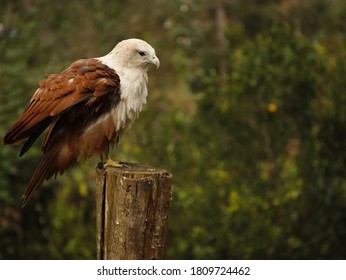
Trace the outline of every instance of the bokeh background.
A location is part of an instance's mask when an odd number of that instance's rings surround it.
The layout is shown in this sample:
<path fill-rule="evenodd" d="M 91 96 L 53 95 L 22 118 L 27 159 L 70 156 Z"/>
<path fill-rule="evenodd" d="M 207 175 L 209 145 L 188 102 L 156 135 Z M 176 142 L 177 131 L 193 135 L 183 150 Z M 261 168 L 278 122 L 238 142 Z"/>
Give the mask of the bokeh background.
<path fill-rule="evenodd" d="M 112 156 L 116 160 L 142 163 L 166 169 L 174 174 L 173 197 L 169 220 L 167 259 L 346 259 L 346 253 L 346 54 L 346 0 L 160 0 L 93 0 L 80 1 L 72 0 L 0 0 L 0 139 L 17 118 L 45 75 L 61 71 L 76 59 L 101 56 L 109 52 L 119 40 L 132 37 L 142 38 L 154 46 L 161 61 L 160 70 L 150 69 L 148 103 L 132 128 L 126 132 Z M 92 158 L 44 184 L 26 208 L 22 209 L 20 198 L 41 157 L 39 141 L 23 158 L 17 157 L 21 147 L 0 146 L 0 259 L 95 259 L 95 167 L 99 159 Z"/>

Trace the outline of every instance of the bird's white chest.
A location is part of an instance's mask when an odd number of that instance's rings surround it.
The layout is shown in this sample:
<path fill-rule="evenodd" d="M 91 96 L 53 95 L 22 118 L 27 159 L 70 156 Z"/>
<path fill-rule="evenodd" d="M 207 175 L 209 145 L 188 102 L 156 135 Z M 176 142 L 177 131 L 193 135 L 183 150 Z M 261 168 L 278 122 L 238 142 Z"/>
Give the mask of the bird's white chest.
<path fill-rule="evenodd" d="M 121 98 L 119 103 L 115 104 L 111 112 L 116 130 L 125 129 L 133 121 L 137 118 L 142 108 L 143 104 L 145 104 L 148 93 L 147 88 L 147 81 L 148 81 L 146 69 L 140 68 L 135 68 L 119 67 L 120 64 L 116 59 L 109 55 L 99 58 L 101 62 L 111 68 L 119 75 L 120 81 L 120 88 Z"/>
<path fill-rule="evenodd" d="M 118 74 L 120 78 L 120 88 L 121 98 L 119 103 L 112 109 L 112 113 L 114 121 L 117 130 L 126 128 L 133 121 L 137 118 L 141 110 L 143 105 L 146 104 L 146 99 L 148 94 L 147 87 L 147 76 L 146 72 L 140 71 L 126 70 L 128 71 L 119 71 Z"/>

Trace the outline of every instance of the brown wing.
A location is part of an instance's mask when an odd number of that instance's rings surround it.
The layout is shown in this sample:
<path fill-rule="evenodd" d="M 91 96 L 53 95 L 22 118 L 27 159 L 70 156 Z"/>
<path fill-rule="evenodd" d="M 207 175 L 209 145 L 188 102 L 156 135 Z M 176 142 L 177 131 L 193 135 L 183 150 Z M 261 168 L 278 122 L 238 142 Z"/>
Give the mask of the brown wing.
<path fill-rule="evenodd" d="M 40 82 L 40 86 L 33 96 L 29 103 L 20 117 L 10 129 L 4 138 L 4 144 L 17 144 L 28 138 L 28 140 L 21 153 L 21 155 L 27 151 L 37 138 L 51 123 L 56 121 L 56 118 L 62 115 L 79 103 L 85 103 L 90 106 L 99 98 L 106 94 L 119 94 L 119 78 L 115 71 L 104 65 L 95 59 L 82 59 L 75 62 L 68 68 L 60 74 L 52 74 Z"/>
<path fill-rule="evenodd" d="M 121 132 L 116 132 L 114 128 L 114 121 L 110 113 L 112 106 L 116 106 L 120 99 L 120 81 L 116 72 L 95 59 L 83 59 L 74 63 L 62 73 L 49 75 L 47 79 L 40 82 L 40 86 L 19 118 L 8 132 L 4 139 L 4 144 L 16 144 L 27 139 L 21 151 L 21 155 L 26 152 L 45 129 L 49 127 L 42 144 L 42 150 L 45 155 L 31 179 L 23 196 L 23 206 L 27 203 L 33 192 L 40 186 L 42 182 L 58 172 L 62 173 L 68 167 L 84 156 L 88 156 L 96 152 L 101 153 L 108 149 L 109 144 L 115 143 L 118 139 Z M 101 125 L 95 127 L 103 131 L 95 131 L 83 138 L 85 128 L 99 120 Z"/>

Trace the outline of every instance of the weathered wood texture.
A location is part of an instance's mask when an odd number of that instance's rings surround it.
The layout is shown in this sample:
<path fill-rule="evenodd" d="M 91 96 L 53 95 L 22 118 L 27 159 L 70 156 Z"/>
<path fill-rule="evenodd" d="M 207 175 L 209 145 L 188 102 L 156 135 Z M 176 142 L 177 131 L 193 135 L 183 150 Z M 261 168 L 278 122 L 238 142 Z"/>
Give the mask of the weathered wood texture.
<path fill-rule="evenodd" d="M 96 221 L 97 233 L 97 259 L 111 260 L 112 259 L 164 259 L 165 255 L 167 232 L 169 207 L 171 198 L 171 191 L 172 175 L 164 170 L 136 164 L 127 163 L 128 166 L 119 168 L 109 167 L 105 170 L 99 167 L 97 169 L 97 183 L 96 198 L 97 216 Z"/>

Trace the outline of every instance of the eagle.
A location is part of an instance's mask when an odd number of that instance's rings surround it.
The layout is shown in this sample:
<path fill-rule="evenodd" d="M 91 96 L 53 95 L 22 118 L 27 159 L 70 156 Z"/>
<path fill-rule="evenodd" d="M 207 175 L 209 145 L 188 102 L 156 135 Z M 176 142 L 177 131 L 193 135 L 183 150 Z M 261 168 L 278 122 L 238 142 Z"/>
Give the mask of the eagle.
<path fill-rule="evenodd" d="M 120 137 L 126 129 L 138 116 L 146 100 L 148 93 L 147 85 L 148 79 L 147 72 L 149 65 L 154 64 L 158 69 L 160 62 L 153 47 L 143 40 L 133 38 L 119 42 L 110 53 L 102 57 L 81 59 L 76 61 L 59 74 L 49 74 L 46 79 L 39 82 L 39 86 L 22 113 L 4 137 L 3 144 L 18 144 L 25 140 L 20 153 L 20 157 L 27 152 L 41 134 L 46 130 L 41 147 L 43 157 L 32 177 L 22 197 L 22 206 L 25 206 L 35 190 L 39 188 L 42 183 L 54 175 L 61 174 L 69 167 L 78 161 L 98 154 L 102 159 L 108 159 L 105 165 L 118 165 L 109 159 L 109 149 L 118 143 Z"/>

